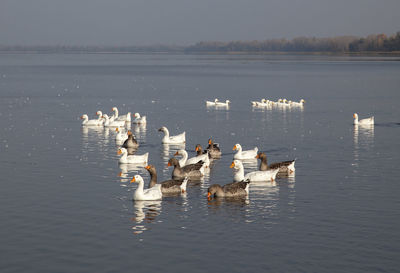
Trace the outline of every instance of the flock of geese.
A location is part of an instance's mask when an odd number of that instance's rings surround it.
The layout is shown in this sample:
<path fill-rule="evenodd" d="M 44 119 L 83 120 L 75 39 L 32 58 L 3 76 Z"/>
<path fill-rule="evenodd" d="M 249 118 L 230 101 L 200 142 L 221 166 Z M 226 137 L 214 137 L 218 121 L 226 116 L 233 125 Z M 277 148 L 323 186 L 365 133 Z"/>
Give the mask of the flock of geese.
<path fill-rule="evenodd" d="M 146 116 L 142 116 L 138 113 L 119 115 L 118 108 L 112 107 L 113 114 L 109 116 L 100 111 L 96 111 L 97 119 L 90 120 L 86 114 L 81 116 L 83 126 L 94 126 L 115 127 L 116 133 L 115 140 L 119 147 L 118 152 L 120 164 L 143 164 L 150 175 L 149 187 L 145 189 L 143 178 L 139 175 L 135 175 L 130 182 L 139 184 L 133 195 L 133 200 L 161 200 L 164 195 L 185 193 L 188 180 L 199 180 L 211 166 L 210 162 L 222 157 L 221 147 L 210 138 L 204 151 L 200 143 L 195 146 L 196 156 L 189 158 L 187 151 L 183 149 L 178 150 L 168 162 L 168 167 L 174 167 L 170 180 L 158 182 L 156 168 L 152 165 L 148 165 L 148 152 L 140 155 L 135 153 L 140 145 L 130 130 L 124 130 L 126 125 L 129 129 L 131 123 L 142 125 L 147 123 Z M 259 181 L 273 181 L 278 177 L 294 176 L 295 172 L 295 160 L 286 161 L 269 164 L 265 152 L 259 152 L 257 146 L 250 150 L 244 150 L 238 142 L 233 148 L 235 152 L 230 168 L 234 171 L 233 182 L 222 186 L 215 183 L 209 187 L 207 197 L 228 197 L 247 196 L 249 192 L 249 183 Z M 170 135 L 169 130 L 164 126 L 157 130 L 164 133 L 161 144 L 186 144 L 186 132 L 175 135 Z M 252 101 L 252 105 L 258 107 L 277 105 L 303 106 L 305 101 L 303 99 L 298 102 L 287 101 L 286 99 L 279 99 L 277 103 L 263 98 L 260 102 Z M 260 159 L 259 170 L 244 174 L 243 160 Z M 358 120 L 358 113 L 353 113 L 354 125 L 374 125 L 374 117 Z M 206 101 L 207 105 L 229 106 L 230 101 L 222 102 L 215 98 L 214 102 Z M 174 156 L 180 156 L 179 160 Z"/>
<path fill-rule="evenodd" d="M 211 137 L 208 141 L 208 145 L 204 150 L 200 144 L 196 145 L 195 150 L 197 154 L 193 157 L 189 158 L 187 151 L 183 149 L 178 150 L 173 157 L 168 160 L 168 167 L 173 167 L 172 175 L 170 180 L 159 182 L 157 179 L 157 173 L 156 168 L 152 165 L 148 165 L 148 161 L 149 153 L 137 154 L 136 152 L 140 145 L 131 130 L 126 130 L 125 127 L 130 128 L 131 123 L 142 125 L 146 123 L 146 116 L 142 116 L 138 113 L 133 114 L 129 113 L 120 116 L 117 107 L 112 107 L 113 114 L 109 116 L 99 111 L 96 112 L 97 118 L 89 120 L 88 116 L 85 114 L 81 116 L 82 122 L 82 126 L 86 127 L 93 126 L 114 127 L 116 132 L 115 140 L 119 147 L 117 153 L 120 156 L 118 160 L 120 164 L 138 164 L 143 165 L 150 175 L 150 180 L 148 188 L 144 187 L 145 182 L 142 176 L 136 174 L 129 182 L 139 184 L 133 195 L 133 199 L 146 201 L 155 200 L 161 200 L 164 195 L 185 193 L 188 181 L 201 179 L 206 172 L 210 170 L 212 161 L 221 158 L 222 154 L 219 144 L 214 142 Z M 258 151 L 257 147 L 250 150 L 243 150 L 242 146 L 238 143 L 233 148 L 235 152 L 231 166 L 234 173 L 233 182 L 222 186 L 217 184 L 211 185 L 208 189 L 208 198 L 215 197 L 232 197 L 247 196 L 249 193 L 249 183 L 261 181 L 273 181 L 278 177 L 282 177 L 293 176 L 295 172 L 295 160 L 286 161 L 270 164 L 268 164 L 266 154 Z M 169 130 L 164 126 L 157 130 L 165 135 L 160 139 L 162 144 L 172 144 L 178 145 L 186 143 L 186 136 L 185 132 L 175 135 L 170 135 Z M 244 170 L 243 161 L 260 159 L 259 171 L 250 172 L 245 174 Z M 225 103 L 230 104 L 229 99 Z"/>
<path fill-rule="evenodd" d="M 297 102 L 285 99 L 281 99 L 281 98 L 276 101 L 270 100 L 264 98 L 259 101 L 251 101 L 251 105 L 254 107 L 262 108 L 267 107 L 265 108 L 276 106 L 286 107 L 284 106 L 291 107 L 303 107 L 305 103 L 305 102 L 304 98 Z M 206 101 L 206 106 L 210 107 L 214 106 L 216 107 L 220 106 L 225 107 L 229 107 L 230 105 L 230 100 L 225 100 L 225 102 L 221 101 L 217 98 L 215 98 L 214 101 Z"/>

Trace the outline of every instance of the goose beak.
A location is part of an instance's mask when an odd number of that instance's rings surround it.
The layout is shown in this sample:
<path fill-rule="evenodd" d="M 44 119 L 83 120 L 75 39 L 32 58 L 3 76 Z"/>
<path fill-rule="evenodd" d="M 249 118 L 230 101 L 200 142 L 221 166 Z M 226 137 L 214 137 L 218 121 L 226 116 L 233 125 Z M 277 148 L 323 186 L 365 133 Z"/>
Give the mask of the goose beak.
<path fill-rule="evenodd" d="M 136 182 L 135 177 L 133 177 L 130 182 L 131 183 Z"/>
<path fill-rule="evenodd" d="M 209 145 L 211 145 L 211 138 L 208 142 Z"/>
<path fill-rule="evenodd" d="M 123 154 L 122 153 L 122 150 L 120 148 L 117 153 L 119 155 Z"/>
<path fill-rule="evenodd" d="M 118 127 L 114 130 L 117 132 L 119 131 Z"/>
<path fill-rule="evenodd" d="M 233 150 L 236 150 L 237 148 L 236 144 L 233 148 Z"/>
<path fill-rule="evenodd" d="M 255 158 L 257 159 L 261 158 L 260 157 L 258 153 Z"/>
<path fill-rule="evenodd" d="M 199 147 L 196 147 L 195 149 L 196 153 L 199 149 Z"/>
<path fill-rule="evenodd" d="M 357 115 L 353 114 L 353 118 L 356 118 L 356 116 Z"/>
<path fill-rule="evenodd" d="M 148 166 L 145 166 L 145 169 L 149 170 L 150 169 L 150 165 L 146 165 Z"/>
<path fill-rule="evenodd" d="M 118 177 L 121 177 L 123 173 L 121 172 L 119 172 Z"/>
<path fill-rule="evenodd" d="M 179 155 L 178 151 L 173 155 L 175 156 Z"/>
<path fill-rule="evenodd" d="M 81 116 L 80 119 L 83 119 L 83 116 Z"/>
<path fill-rule="evenodd" d="M 207 194 L 207 198 L 210 198 L 211 194 L 209 191 Z"/>
<path fill-rule="evenodd" d="M 163 129 L 161 128 L 159 128 L 158 131 L 163 131 Z"/>
<path fill-rule="evenodd" d="M 172 166 L 170 162 L 168 162 L 167 167 L 168 167 Z"/>
<path fill-rule="evenodd" d="M 230 168 L 231 168 L 235 167 L 235 163 L 233 161 L 230 166 Z"/>
<path fill-rule="evenodd" d="M 131 135 L 132 133 L 129 129 L 127 133 L 129 135 Z"/>

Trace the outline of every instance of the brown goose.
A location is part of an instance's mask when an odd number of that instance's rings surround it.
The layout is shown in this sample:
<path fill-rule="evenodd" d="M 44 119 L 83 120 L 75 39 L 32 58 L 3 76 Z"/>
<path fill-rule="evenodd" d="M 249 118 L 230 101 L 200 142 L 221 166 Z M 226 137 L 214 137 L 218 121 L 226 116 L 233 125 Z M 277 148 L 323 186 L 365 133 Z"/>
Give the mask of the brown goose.
<path fill-rule="evenodd" d="M 209 144 L 206 150 L 207 151 L 208 151 L 210 158 L 220 158 L 222 154 L 221 150 L 220 149 L 218 144 L 213 142 L 214 141 L 210 138 L 208 141 L 208 145 Z"/>
<path fill-rule="evenodd" d="M 295 171 L 295 160 L 286 161 L 273 163 L 269 165 L 268 165 L 267 161 L 267 157 L 265 153 L 263 152 L 259 152 L 256 157 L 256 158 L 261 160 L 260 166 L 258 170 L 263 171 L 271 169 L 279 168 L 279 170 L 278 174 L 287 174 L 289 175 L 294 173 Z"/>
<path fill-rule="evenodd" d="M 130 130 L 126 133 L 128 134 L 128 139 L 125 140 L 122 146 L 122 147 L 127 148 L 138 148 L 139 146 L 139 144 Z"/>
<path fill-rule="evenodd" d="M 163 194 L 168 194 L 183 193 L 186 191 L 186 187 L 188 179 L 186 178 L 183 180 L 168 180 L 158 183 L 161 184 L 161 190 Z M 149 184 L 149 188 L 150 188 L 154 187 L 157 183 L 157 175 L 156 168 L 152 165 L 147 165 L 145 168 L 150 174 L 151 179 Z"/>
<path fill-rule="evenodd" d="M 174 166 L 174 169 L 172 173 L 172 179 L 182 179 L 186 177 L 191 178 L 199 178 L 203 176 L 204 174 L 204 169 L 205 165 L 203 161 L 199 161 L 198 163 L 187 165 L 183 167 L 180 167 L 178 160 L 175 158 L 171 158 L 168 162 L 168 167 L 173 166 Z"/>
<path fill-rule="evenodd" d="M 243 181 L 239 182 L 235 182 L 227 184 L 223 186 L 221 186 L 218 184 L 214 184 L 209 187 L 207 197 L 210 198 L 211 196 L 220 197 L 229 197 L 244 196 L 248 195 L 249 189 L 249 185 L 250 181 Z"/>

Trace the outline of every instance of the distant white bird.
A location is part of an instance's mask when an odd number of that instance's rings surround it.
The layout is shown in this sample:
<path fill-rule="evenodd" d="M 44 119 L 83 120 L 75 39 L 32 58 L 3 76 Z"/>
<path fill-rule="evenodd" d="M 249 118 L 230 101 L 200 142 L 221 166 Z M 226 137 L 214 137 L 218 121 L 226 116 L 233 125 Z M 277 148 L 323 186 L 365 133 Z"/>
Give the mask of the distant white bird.
<path fill-rule="evenodd" d="M 176 144 L 185 143 L 186 141 L 185 136 L 185 132 L 182 133 L 178 135 L 172 136 L 169 135 L 169 133 L 168 129 L 164 126 L 158 129 L 158 131 L 164 132 L 164 134 L 165 134 L 162 140 L 162 143 L 165 144 Z"/>
<path fill-rule="evenodd" d="M 367 118 L 359 120 L 358 118 L 358 114 L 356 113 L 353 114 L 354 121 L 354 125 L 374 125 L 374 116 Z"/>
<path fill-rule="evenodd" d="M 206 101 L 206 105 L 209 106 L 215 106 L 218 101 L 218 100 L 216 97 L 214 101 Z"/>
<path fill-rule="evenodd" d="M 119 115 L 119 111 L 118 111 L 117 107 L 113 107 L 112 110 L 113 112 L 114 110 L 114 113 L 112 117 L 114 117 L 115 120 L 124 121 L 130 122 L 131 120 L 131 112 L 127 112 L 129 113 L 123 115 Z"/>
<path fill-rule="evenodd" d="M 88 116 L 89 115 L 85 114 L 81 116 L 81 119 L 83 119 L 82 124 L 82 126 L 103 126 L 103 124 L 104 120 L 102 119 L 95 119 L 89 120 Z"/>
<path fill-rule="evenodd" d="M 148 156 L 149 154 L 148 152 L 142 155 L 128 155 L 128 153 L 127 149 L 123 148 L 120 148 L 118 151 L 118 155 L 122 155 L 121 156 L 119 160 L 119 163 L 126 164 L 147 164 L 148 160 Z"/>
<path fill-rule="evenodd" d="M 104 126 L 107 127 L 124 127 L 125 125 L 125 121 L 121 120 L 110 120 L 109 116 L 106 114 L 104 114 L 103 117 L 105 121 L 104 122 Z"/>
<path fill-rule="evenodd" d="M 236 144 L 233 148 L 233 150 L 237 150 L 237 151 L 234 156 L 234 159 L 244 160 L 246 159 L 250 159 L 255 160 L 256 155 L 257 156 L 258 149 L 256 146 L 254 149 L 250 150 L 243 151 L 241 146 L 240 144 Z"/>
<path fill-rule="evenodd" d="M 304 106 L 305 101 L 306 100 L 302 99 L 298 102 L 294 101 L 290 101 L 288 102 L 290 106 L 295 106 L 300 107 Z"/>
<path fill-rule="evenodd" d="M 244 168 L 242 162 L 239 160 L 234 160 L 230 166 L 230 168 L 233 168 L 234 172 L 234 182 L 242 181 L 246 181 L 249 180 L 250 182 L 257 181 L 274 181 L 279 170 L 279 168 L 263 171 L 255 171 L 248 173 L 244 176 Z"/>
<path fill-rule="evenodd" d="M 227 100 L 224 102 L 217 101 L 215 104 L 217 106 L 229 106 L 230 102 L 230 100 Z"/>
<path fill-rule="evenodd" d="M 137 124 L 146 124 L 146 116 L 142 116 L 138 113 L 136 113 L 134 114 L 134 118 L 132 122 L 132 123 Z"/>

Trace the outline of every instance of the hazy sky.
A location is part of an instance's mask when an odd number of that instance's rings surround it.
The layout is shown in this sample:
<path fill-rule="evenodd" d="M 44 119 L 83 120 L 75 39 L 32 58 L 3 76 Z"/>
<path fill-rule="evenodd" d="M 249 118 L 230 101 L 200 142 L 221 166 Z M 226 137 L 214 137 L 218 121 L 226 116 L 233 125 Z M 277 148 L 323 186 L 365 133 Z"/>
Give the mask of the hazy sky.
<path fill-rule="evenodd" d="M 400 30 L 400 0 L 0 0 L 0 44 L 12 45 L 146 45 L 159 43 L 188 45 L 200 41 L 261 40 L 275 38 L 292 38 L 298 36 L 311 36 L 322 37 L 344 35 L 362 36 L 380 33 L 393 34 Z"/>

